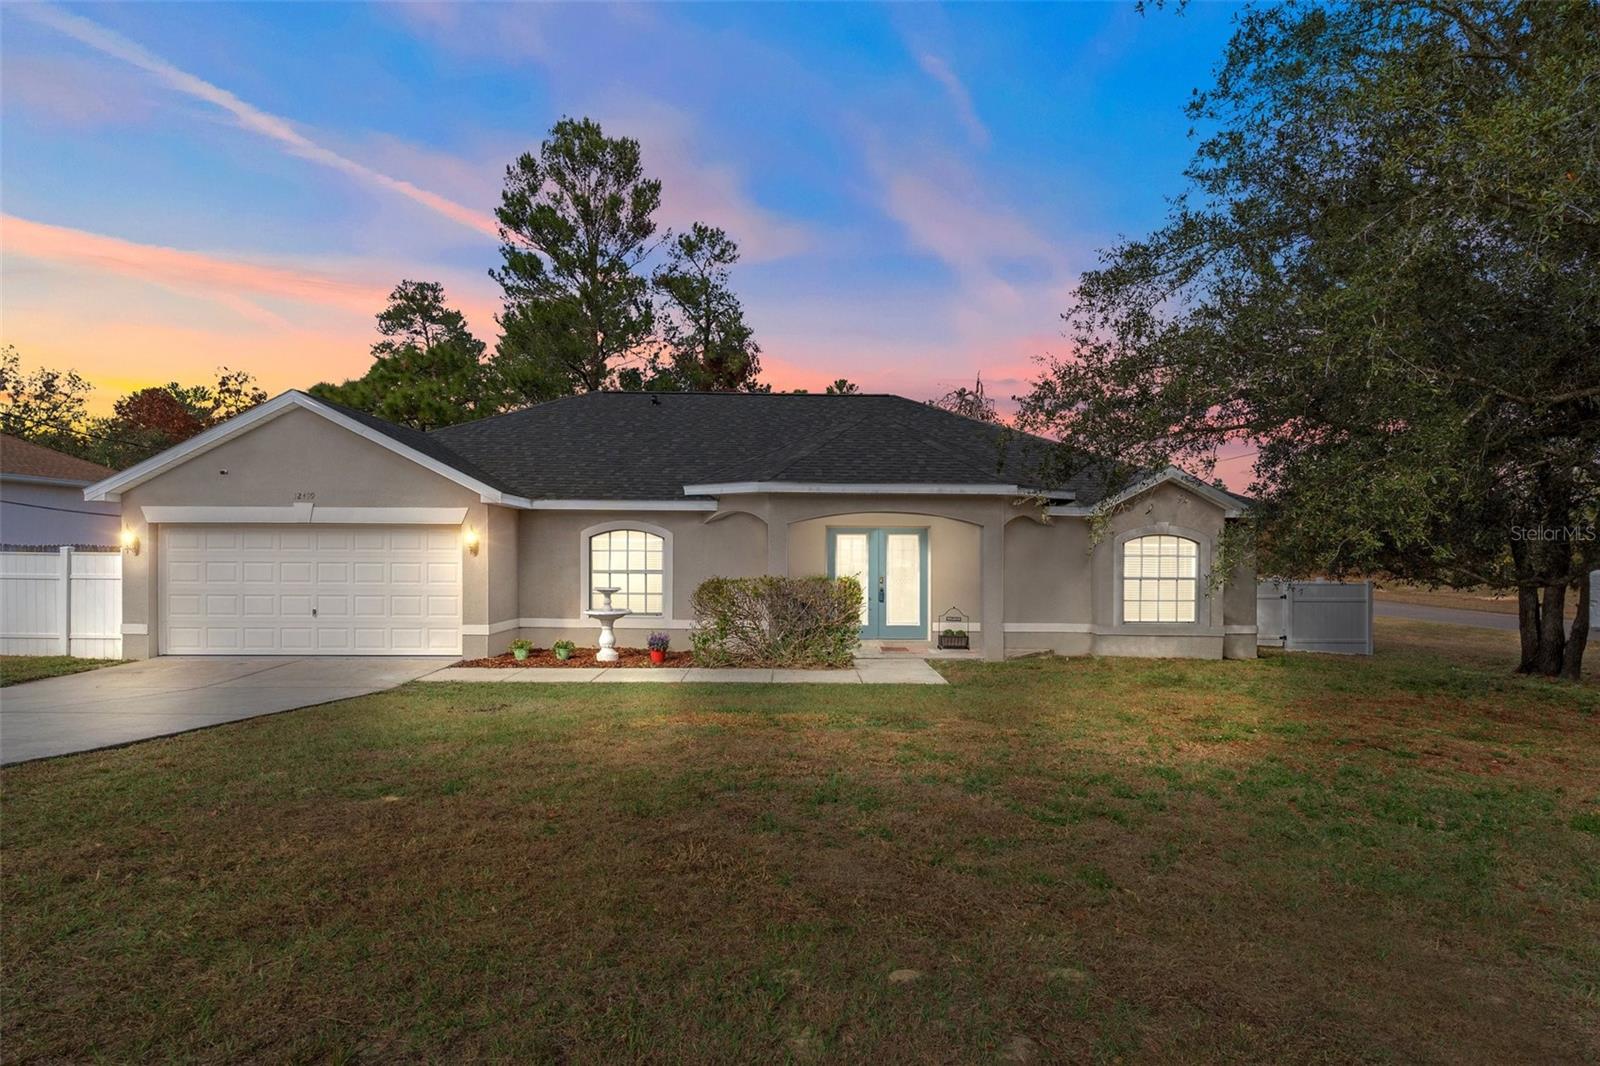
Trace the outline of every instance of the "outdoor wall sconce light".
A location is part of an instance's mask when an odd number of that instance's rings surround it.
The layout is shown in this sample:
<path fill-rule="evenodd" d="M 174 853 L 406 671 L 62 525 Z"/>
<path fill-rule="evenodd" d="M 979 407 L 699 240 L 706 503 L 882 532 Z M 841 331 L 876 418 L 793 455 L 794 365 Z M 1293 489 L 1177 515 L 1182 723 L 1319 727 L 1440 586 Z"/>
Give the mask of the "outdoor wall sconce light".
<path fill-rule="evenodd" d="M 471 555 L 476 557 L 479 553 L 480 542 L 478 534 L 475 529 L 471 527 L 467 527 L 464 531 L 463 536 L 463 542 L 468 551 Z"/>
<path fill-rule="evenodd" d="M 122 528 L 120 535 L 120 540 L 121 546 L 135 556 L 139 555 L 140 549 L 140 540 L 137 534 L 133 530 L 126 528 Z"/>

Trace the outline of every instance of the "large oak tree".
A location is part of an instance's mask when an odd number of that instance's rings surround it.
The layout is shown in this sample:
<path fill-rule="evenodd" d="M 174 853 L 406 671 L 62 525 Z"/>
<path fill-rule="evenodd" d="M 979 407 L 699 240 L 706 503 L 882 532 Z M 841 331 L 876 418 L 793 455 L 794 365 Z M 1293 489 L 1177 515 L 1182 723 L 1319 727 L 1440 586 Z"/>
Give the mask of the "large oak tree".
<path fill-rule="evenodd" d="M 1066 318 L 1072 353 L 1051 361 L 1023 405 L 1022 422 L 1146 468 L 1175 460 L 1205 470 L 1224 443 L 1253 441 L 1258 548 L 1264 572 L 1389 575 L 1428 583 L 1515 589 L 1519 598 L 1524 671 L 1579 677 L 1587 630 L 1589 568 L 1600 565 L 1594 533 L 1600 482 L 1600 6 L 1576 0 L 1549 3 L 1437 1 L 1413 5 L 1366 3 L 1255 8 L 1242 14 L 1211 89 L 1195 96 L 1190 117 L 1206 131 L 1187 174 L 1193 185 L 1157 232 L 1116 245 L 1082 281 Z M 1579 590 L 1579 621 L 1565 633 L 1563 615 L 1569 589 Z"/>

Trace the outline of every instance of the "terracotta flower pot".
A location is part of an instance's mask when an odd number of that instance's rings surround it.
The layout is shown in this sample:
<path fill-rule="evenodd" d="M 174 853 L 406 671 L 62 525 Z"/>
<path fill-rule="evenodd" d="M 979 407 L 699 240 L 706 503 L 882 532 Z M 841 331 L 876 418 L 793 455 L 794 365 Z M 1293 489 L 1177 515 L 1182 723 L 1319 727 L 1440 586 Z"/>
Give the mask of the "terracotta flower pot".
<path fill-rule="evenodd" d="M 651 662 L 658 665 L 664 663 L 666 654 L 665 650 L 651 649 L 649 652 Z"/>

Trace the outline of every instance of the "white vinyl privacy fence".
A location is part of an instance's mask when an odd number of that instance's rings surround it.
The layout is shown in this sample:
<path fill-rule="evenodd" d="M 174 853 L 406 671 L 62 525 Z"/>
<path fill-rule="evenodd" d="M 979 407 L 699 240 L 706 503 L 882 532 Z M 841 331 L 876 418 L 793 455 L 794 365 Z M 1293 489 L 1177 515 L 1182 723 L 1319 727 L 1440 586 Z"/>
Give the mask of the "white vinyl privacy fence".
<path fill-rule="evenodd" d="M 65 547 L 57 551 L 32 552 L 14 551 L 0 552 L 0 655 L 70 655 L 88 658 L 120 658 L 122 651 L 121 624 L 121 552 L 79 552 Z"/>
<path fill-rule="evenodd" d="M 1258 645 L 1278 647 L 1288 650 L 1372 655 L 1372 587 L 1370 582 L 1346 583 L 1323 581 L 1289 581 L 1270 579 L 1259 583 L 1257 597 L 1257 623 Z"/>

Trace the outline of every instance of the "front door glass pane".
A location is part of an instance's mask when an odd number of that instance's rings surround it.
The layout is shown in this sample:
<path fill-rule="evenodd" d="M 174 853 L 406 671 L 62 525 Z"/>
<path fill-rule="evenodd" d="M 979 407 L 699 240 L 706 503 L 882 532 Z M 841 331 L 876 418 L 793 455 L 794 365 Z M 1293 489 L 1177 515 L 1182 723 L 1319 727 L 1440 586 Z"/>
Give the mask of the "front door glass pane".
<path fill-rule="evenodd" d="M 887 533 L 885 540 L 885 559 L 886 603 L 885 624 L 891 626 L 916 626 L 921 624 L 921 538 L 915 533 Z"/>
<path fill-rule="evenodd" d="M 861 625 L 869 625 L 869 604 L 873 591 L 869 583 L 869 535 L 865 533 L 840 533 L 836 536 L 835 549 L 835 577 L 853 576 L 860 583 L 863 594 L 860 616 Z"/>

